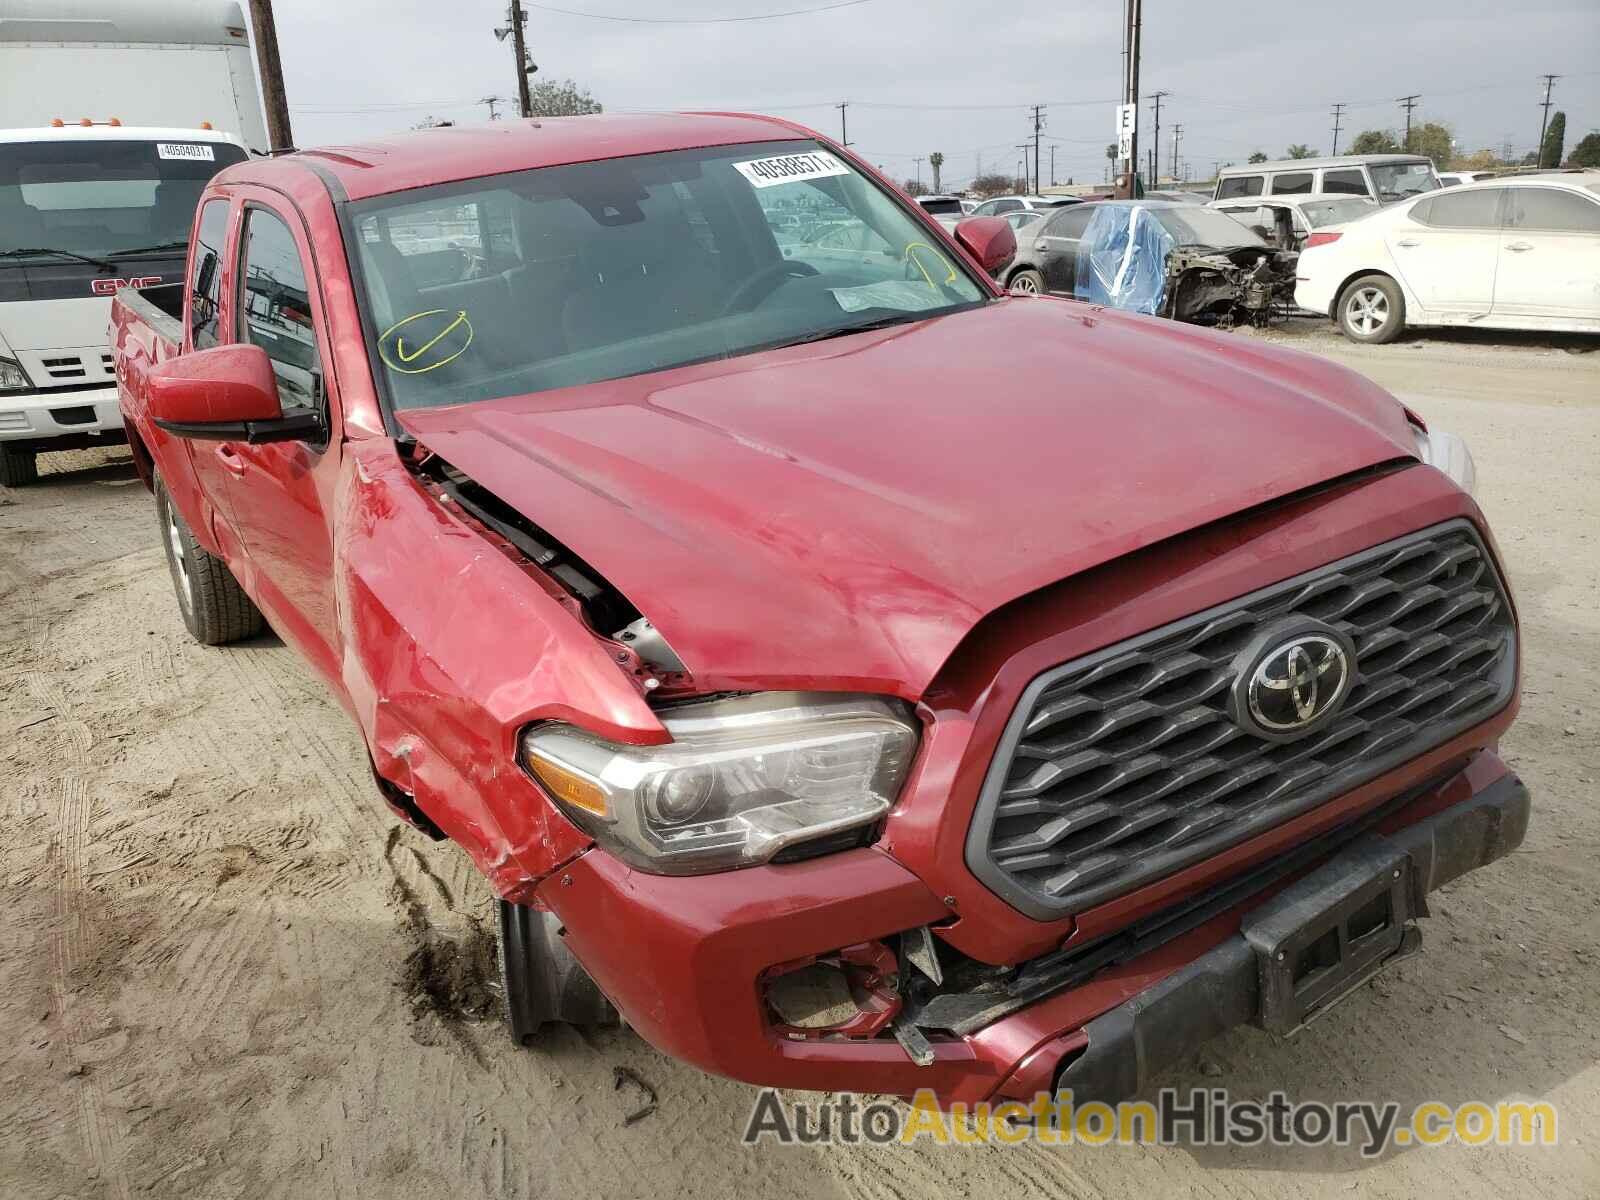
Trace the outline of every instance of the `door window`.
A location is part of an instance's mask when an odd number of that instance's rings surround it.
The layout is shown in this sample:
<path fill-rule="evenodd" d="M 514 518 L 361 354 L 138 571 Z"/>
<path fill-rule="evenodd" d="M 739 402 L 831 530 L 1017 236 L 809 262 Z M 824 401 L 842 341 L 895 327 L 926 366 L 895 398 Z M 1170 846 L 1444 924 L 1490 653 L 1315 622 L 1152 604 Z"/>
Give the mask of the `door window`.
<path fill-rule="evenodd" d="M 218 344 L 218 321 L 222 254 L 227 233 L 230 203 L 224 199 L 214 199 L 206 202 L 201 212 L 195 244 L 190 282 L 190 317 L 193 347 L 200 350 Z"/>
<path fill-rule="evenodd" d="M 1081 239 L 1094 213 L 1093 205 L 1077 205 L 1057 212 L 1049 218 L 1038 234 L 1043 237 L 1054 237 L 1070 239 Z"/>
<path fill-rule="evenodd" d="M 1505 192 L 1503 188 L 1442 192 L 1413 207 L 1410 214 L 1413 219 L 1435 227 L 1473 230 L 1498 229 L 1500 200 Z"/>
<path fill-rule="evenodd" d="M 1554 188 L 1517 187 L 1511 189 L 1506 221 L 1506 227 L 1520 230 L 1571 233 L 1600 233 L 1600 204 L 1573 193 Z"/>
<path fill-rule="evenodd" d="M 1322 192 L 1327 193 L 1368 196 L 1369 192 L 1363 172 L 1359 169 L 1343 169 L 1339 170 L 1326 170 L 1323 175 Z"/>
<path fill-rule="evenodd" d="M 1271 195 L 1308 194 L 1313 193 L 1314 173 L 1306 170 L 1306 172 L 1280 173 L 1273 177 Z"/>
<path fill-rule="evenodd" d="M 1262 194 L 1264 177 L 1259 175 L 1229 177 L 1222 180 L 1217 191 L 1216 199 L 1226 199 L 1240 197 L 1258 196 Z"/>
<path fill-rule="evenodd" d="M 323 407 L 321 364 L 313 325 L 307 278 L 295 240 L 287 225 L 271 211 L 254 207 L 248 211 L 242 246 L 239 298 L 239 338 L 244 342 L 262 347 L 271 361 L 284 407 L 319 408 Z"/>

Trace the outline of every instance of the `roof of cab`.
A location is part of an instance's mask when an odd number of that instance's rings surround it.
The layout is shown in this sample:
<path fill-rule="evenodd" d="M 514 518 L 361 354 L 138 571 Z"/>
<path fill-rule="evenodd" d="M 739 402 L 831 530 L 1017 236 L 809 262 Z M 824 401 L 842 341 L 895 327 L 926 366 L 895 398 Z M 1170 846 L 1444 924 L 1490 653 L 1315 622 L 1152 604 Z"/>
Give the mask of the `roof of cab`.
<path fill-rule="evenodd" d="M 728 113 L 661 113 L 657 114 L 600 114 L 570 117 L 508 120 L 404 132 L 356 144 L 312 148 L 286 156 L 280 161 L 304 163 L 334 177 L 352 200 L 473 178 L 540 167 L 683 149 L 818 136 L 809 129 L 777 118 Z M 229 174 L 236 180 L 271 167 L 257 162 Z"/>

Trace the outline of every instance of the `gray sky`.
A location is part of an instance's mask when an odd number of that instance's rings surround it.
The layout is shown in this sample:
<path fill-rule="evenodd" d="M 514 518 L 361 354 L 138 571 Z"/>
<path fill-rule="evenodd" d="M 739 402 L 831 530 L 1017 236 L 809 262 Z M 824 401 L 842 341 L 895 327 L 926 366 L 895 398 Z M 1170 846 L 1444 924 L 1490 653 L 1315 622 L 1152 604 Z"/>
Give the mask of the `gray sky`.
<path fill-rule="evenodd" d="M 839 136 L 839 101 L 847 101 L 851 145 L 899 179 L 914 174 L 913 157 L 943 151 L 946 187 L 963 185 L 977 168 L 1014 173 L 1031 130 L 1029 104 L 1048 103 L 1042 160 L 1047 183 L 1053 145 L 1057 180 L 1102 178 L 1120 85 L 1120 0 L 865 0 L 833 11 L 716 25 L 624 22 L 567 15 L 529 5 L 529 44 L 545 78 L 573 77 L 609 109 L 735 108 L 783 115 Z M 1169 91 L 1162 110 L 1162 164 L 1168 170 L 1174 123 L 1184 126 L 1179 154 L 1196 178 L 1210 177 L 1213 161 L 1241 161 L 1258 148 L 1277 158 L 1294 141 L 1328 153 L 1334 100 L 1347 104 L 1342 146 L 1359 130 L 1404 124 L 1396 95 L 1422 93 L 1415 119 L 1447 122 L 1464 152 L 1510 143 L 1518 155 L 1532 148 L 1540 126 L 1541 73 L 1556 72 L 1555 108 L 1567 112 L 1568 147 L 1600 123 L 1600 0 L 1348 0 L 1300 4 L 1293 0 L 1145 0 L 1142 92 Z M 346 141 L 414 124 L 429 115 L 465 122 L 487 119 L 481 96 L 515 94 L 510 51 L 490 33 L 505 17 L 505 0 L 275 0 L 280 46 L 298 145 Z M 658 18 L 733 17 L 818 6 L 831 0 L 550 0 L 551 6 L 595 14 Z M 1149 147 L 1150 107 L 1141 111 L 1141 156 Z"/>

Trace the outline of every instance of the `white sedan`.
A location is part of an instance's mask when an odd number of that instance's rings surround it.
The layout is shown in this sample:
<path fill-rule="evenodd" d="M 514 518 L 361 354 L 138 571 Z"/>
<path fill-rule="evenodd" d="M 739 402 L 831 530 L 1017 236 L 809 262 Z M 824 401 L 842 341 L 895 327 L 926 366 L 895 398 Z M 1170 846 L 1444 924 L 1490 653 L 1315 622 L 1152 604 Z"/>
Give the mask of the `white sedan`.
<path fill-rule="evenodd" d="M 1313 232 L 1297 263 L 1296 305 L 1332 317 L 1346 336 L 1357 342 L 1387 343 L 1409 326 L 1467 326 L 1600 333 L 1600 171 L 1520 177 L 1457 186 L 1388 207 L 1334 230 Z"/>

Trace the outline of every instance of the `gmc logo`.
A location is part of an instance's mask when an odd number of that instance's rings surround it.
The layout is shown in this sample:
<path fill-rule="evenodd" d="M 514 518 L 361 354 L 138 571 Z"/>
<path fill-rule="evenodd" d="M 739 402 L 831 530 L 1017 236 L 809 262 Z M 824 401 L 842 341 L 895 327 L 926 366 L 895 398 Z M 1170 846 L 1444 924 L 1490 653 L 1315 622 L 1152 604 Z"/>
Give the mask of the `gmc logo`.
<path fill-rule="evenodd" d="M 94 295 L 111 296 L 120 287 L 140 288 L 162 283 L 162 276 L 145 276 L 144 277 L 95 279 L 91 281 L 91 290 Z"/>

